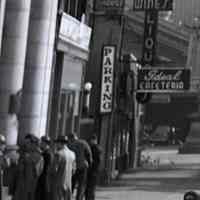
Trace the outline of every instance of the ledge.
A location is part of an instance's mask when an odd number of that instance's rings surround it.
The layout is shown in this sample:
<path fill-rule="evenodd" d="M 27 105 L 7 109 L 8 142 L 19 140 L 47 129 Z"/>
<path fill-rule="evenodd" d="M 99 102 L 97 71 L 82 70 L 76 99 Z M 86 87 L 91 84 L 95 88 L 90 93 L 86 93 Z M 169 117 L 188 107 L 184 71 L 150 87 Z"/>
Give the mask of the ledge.
<path fill-rule="evenodd" d="M 73 42 L 68 42 L 64 40 L 61 38 L 59 38 L 57 46 L 57 50 L 58 50 L 71 55 L 73 57 L 75 57 L 82 60 L 87 61 L 88 59 L 89 54 L 89 50 L 84 49 L 79 46 L 72 43 Z"/>

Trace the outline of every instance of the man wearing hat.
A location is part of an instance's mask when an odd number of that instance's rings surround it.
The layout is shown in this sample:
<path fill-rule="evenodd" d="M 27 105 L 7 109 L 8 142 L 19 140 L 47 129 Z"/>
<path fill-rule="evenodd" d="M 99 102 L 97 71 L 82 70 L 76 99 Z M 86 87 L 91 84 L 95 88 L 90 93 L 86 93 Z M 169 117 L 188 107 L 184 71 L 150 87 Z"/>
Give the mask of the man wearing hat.
<path fill-rule="evenodd" d="M 24 143 L 20 150 L 20 155 L 17 172 L 17 177 L 15 194 L 14 195 L 13 200 L 35 200 L 36 188 L 38 180 L 42 172 L 43 168 L 44 162 L 39 145 L 39 138 L 32 134 L 27 134 L 24 139 Z"/>
<path fill-rule="evenodd" d="M 7 170 L 10 165 L 10 159 L 5 155 L 6 145 L 6 141 L 5 136 L 0 134 L 0 190 L 1 194 L 2 192 L 1 190 L 3 185 L 2 185 L 4 177 L 5 170 Z"/>
<path fill-rule="evenodd" d="M 88 170 L 87 183 L 85 195 L 85 200 L 95 200 L 95 193 L 99 171 L 101 160 L 102 149 L 100 145 L 98 144 L 97 140 L 97 136 L 98 135 L 94 134 L 90 137 L 89 141 L 90 149 L 91 147 L 93 161 L 91 166 L 90 166 Z"/>
<path fill-rule="evenodd" d="M 92 153 L 90 147 L 86 141 L 82 139 L 78 139 L 77 135 L 74 134 L 76 133 L 70 133 L 69 136 L 69 147 L 74 153 L 75 151 L 76 158 L 77 168 L 75 173 L 72 178 L 72 192 L 77 184 L 77 187 L 76 200 L 83 200 L 85 193 L 86 185 L 87 181 L 87 177 L 88 169 L 91 165 L 92 163 Z"/>
<path fill-rule="evenodd" d="M 53 200 L 71 200 L 72 196 L 71 187 L 71 181 L 73 172 L 75 169 L 75 155 L 67 146 L 68 140 L 67 136 L 58 136 L 57 140 L 55 141 L 56 143 L 57 151 L 55 155 L 53 167 L 54 169 L 54 185 Z"/>

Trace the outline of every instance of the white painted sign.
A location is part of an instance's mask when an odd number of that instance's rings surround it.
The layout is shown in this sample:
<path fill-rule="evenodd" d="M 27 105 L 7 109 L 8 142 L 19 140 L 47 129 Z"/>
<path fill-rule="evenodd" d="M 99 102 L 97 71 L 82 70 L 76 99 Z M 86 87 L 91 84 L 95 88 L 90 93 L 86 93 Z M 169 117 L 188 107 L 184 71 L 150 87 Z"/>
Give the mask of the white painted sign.
<path fill-rule="evenodd" d="M 136 11 L 154 10 L 164 11 L 168 11 L 173 9 L 173 0 L 133 0 L 133 10 Z"/>
<path fill-rule="evenodd" d="M 102 67 L 102 71 L 101 88 L 101 93 L 100 108 L 100 112 L 103 113 L 110 113 L 112 110 L 113 93 L 114 75 L 115 54 L 116 49 L 115 46 L 107 45 L 109 46 L 104 46 L 103 49 Z"/>
<path fill-rule="evenodd" d="M 62 14 L 62 15 L 60 27 L 59 38 L 64 41 L 71 44 L 88 51 L 89 50 L 89 46 L 91 34 L 91 30 L 92 30 L 90 27 L 79 21 L 75 18 L 65 13 Z"/>

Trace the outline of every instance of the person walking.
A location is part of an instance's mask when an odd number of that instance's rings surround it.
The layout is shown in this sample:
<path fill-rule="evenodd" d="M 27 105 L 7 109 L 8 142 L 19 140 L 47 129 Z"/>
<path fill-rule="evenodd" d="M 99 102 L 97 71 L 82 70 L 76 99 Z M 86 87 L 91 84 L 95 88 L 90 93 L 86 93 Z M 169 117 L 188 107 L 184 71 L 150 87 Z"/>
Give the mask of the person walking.
<path fill-rule="evenodd" d="M 36 188 L 38 180 L 42 172 L 44 163 L 40 148 L 39 147 L 39 139 L 35 136 L 33 134 L 29 134 L 25 136 L 24 142 L 20 149 L 20 156 L 18 164 L 17 175 L 16 185 L 16 189 L 14 193 L 13 200 L 36 200 Z"/>
<path fill-rule="evenodd" d="M 72 196 L 72 190 L 71 183 L 73 171 L 75 171 L 76 163 L 76 158 L 74 152 L 71 151 L 67 146 L 68 139 L 67 136 L 58 136 L 57 140 L 54 142 L 56 142 L 57 152 L 56 152 L 53 164 L 54 174 L 54 183 L 53 200 L 71 200 Z"/>
<path fill-rule="evenodd" d="M 92 153 L 93 162 L 91 166 L 89 167 L 88 171 L 87 182 L 85 194 L 85 200 L 95 200 L 95 195 L 96 187 L 98 179 L 99 170 L 101 161 L 102 148 L 100 146 L 97 142 L 97 137 L 94 133 L 89 140 L 89 143 Z"/>
<path fill-rule="evenodd" d="M 85 140 L 79 139 L 78 138 L 74 133 L 71 133 L 68 135 L 69 139 L 69 143 L 68 145 L 71 150 L 75 152 L 76 158 L 77 168 L 74 175 L 72 177 L 72 193 L 74 190 L 77 183 L 77 185 L 76 200 L 83 200 L 85 194 L 85 190 L 87 181 L 87 172 L 89 167 L 92 163 L 92 153 L 90 148 L 88 144 Z"/>

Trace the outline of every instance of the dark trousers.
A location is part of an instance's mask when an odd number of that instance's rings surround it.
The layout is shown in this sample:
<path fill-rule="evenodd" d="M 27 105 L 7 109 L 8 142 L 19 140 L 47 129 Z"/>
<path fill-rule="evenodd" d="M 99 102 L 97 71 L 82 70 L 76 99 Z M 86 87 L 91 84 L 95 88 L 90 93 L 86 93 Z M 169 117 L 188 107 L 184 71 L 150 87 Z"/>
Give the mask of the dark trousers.
<path fill-rule="evenodd" d="M 97 182 L 97 174 L 96 172 L 88 171 L 87 185 L 86 187 L 85 196 L 85 200 L 95 200 L 95 194 Z"/>
<path fill-rule="evenodd" d="M 87 168 L 83 168 L 81 169 L 77 169 L 75 173 L 72 177 L 72 191 L 73 193 L 76 185 L 77 185 L 77 189 L 76 200 L 83 200 L 85 194 L 85 190 L 87 181 Z"/>

